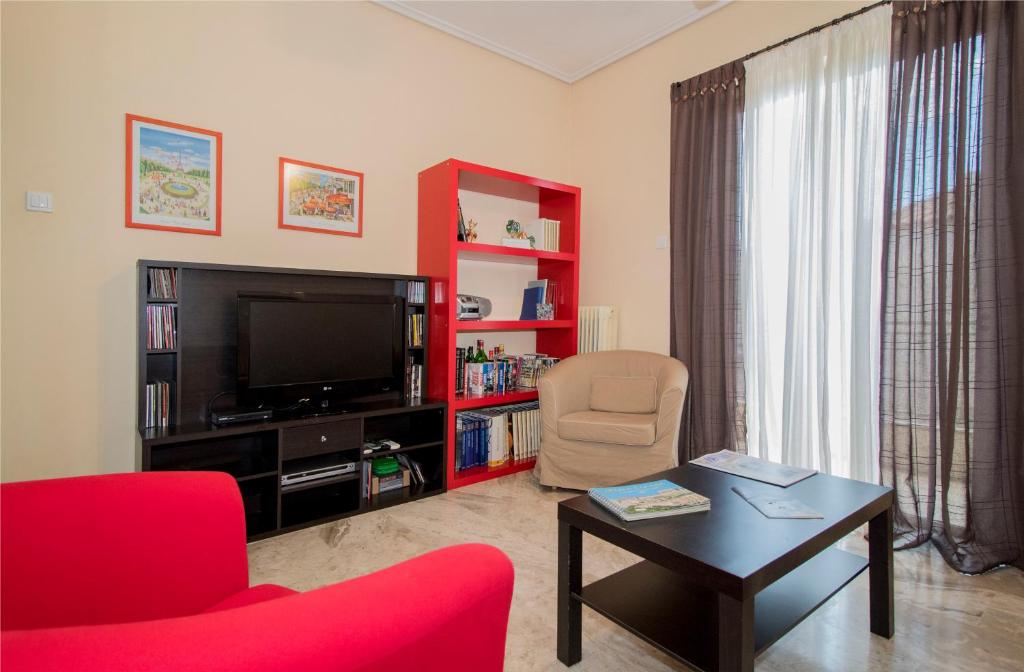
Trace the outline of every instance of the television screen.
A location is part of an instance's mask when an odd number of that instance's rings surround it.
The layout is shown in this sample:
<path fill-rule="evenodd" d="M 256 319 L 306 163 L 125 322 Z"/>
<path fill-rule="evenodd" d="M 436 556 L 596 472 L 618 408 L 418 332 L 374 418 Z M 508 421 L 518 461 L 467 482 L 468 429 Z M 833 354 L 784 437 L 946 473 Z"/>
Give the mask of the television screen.
<path fill-rule="evenodd" d="M 240 323 L 240 332 L 247 332 L 248 389 L 395 378 L 402 374 L 396 370 L 395 349 L 400 348 L 399 307 L 393 299 L 381 300 L 262 300 L 252 298 L 245 300 L 248 310 L 247 324 Z M 240 312 L 240 320 L 245 320 L 244 312 Z"/>

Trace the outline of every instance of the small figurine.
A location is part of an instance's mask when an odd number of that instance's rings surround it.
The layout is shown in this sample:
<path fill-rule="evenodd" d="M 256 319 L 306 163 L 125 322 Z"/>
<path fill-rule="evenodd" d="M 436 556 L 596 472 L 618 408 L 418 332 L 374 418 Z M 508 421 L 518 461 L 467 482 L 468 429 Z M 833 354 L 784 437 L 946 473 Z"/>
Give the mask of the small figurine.
<path fill-rule="evenodd" d="M 477 221 L 470 219 L 466 225 L 466 233 L 465 235 L 466 241 L 471 243 L 477 241 L 478 234 L 476 229 L 477 225 Z"/>
<path fill-rule="evenodd" d="M 534 236 L 528 236 L 524 230 L 523 232 L 520 223 L 511 219 L 507 221 L 506 230 L 510 237 L 514 239 L 529 240 L 531 249 L 536 249 L 536 241 Z"/>

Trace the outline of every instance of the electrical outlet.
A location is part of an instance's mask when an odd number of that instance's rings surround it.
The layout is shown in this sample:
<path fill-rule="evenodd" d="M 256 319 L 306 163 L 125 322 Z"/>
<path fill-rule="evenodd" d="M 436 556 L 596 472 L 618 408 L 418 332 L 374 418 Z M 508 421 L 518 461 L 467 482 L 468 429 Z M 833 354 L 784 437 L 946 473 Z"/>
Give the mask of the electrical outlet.
<path fill-rule="evenodd" d="M 655 245 L 656 249 L 667 249 L 669 246 L 669 235 L 660 235 L 656 237 L 656 243 Z"/>

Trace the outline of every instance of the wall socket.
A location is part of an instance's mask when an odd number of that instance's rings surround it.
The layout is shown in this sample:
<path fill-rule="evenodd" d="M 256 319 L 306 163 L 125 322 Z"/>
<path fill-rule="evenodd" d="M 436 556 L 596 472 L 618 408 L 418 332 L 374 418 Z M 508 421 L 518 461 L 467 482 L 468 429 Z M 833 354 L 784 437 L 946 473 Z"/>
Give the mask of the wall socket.
<path fill-rule="evenodd" d="M 656 249 L 667 249 L 669 246 L 669 235 L 660 235 L 656 237 L 656 243 L 655 245 Z"/>

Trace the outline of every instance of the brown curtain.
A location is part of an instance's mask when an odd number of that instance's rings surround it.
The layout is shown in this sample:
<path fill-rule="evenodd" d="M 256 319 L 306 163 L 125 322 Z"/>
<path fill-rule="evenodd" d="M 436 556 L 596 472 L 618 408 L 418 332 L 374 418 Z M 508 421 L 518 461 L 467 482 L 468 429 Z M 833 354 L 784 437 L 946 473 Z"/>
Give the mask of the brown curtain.
<path fill-rule="evenodd" d="M 1024 297 L 1023 118 L 1024 6 L 1011 2 L 894 2 L 893 9 L 889 136 L 886 161 L 887 204 L 884 226 L 880 467 L 884 484 L 896 488 L 896 544 L 905 548 L 931 540 L 954 569 L 974 574 L 1008 562 L 1024 569 Z"/>
<path fill-rule="evenodd" d="M 723 449 L 745 451 L 746 430 L 743 410 L 742 317 L 739 297 L 740 221 L 740 157 L 743 131 L 744 65 L 738 61 L 671 86 L 671 198 L 670 203 L 671 261 L 671 353 L 689 367 L 689 387 L 680 435 L 680 460 L 685 460 Z"/>

